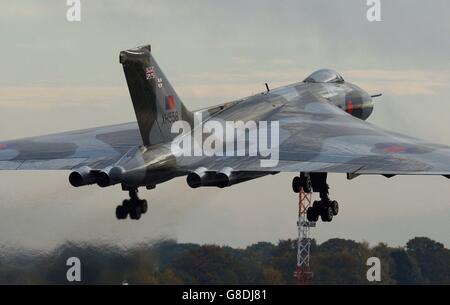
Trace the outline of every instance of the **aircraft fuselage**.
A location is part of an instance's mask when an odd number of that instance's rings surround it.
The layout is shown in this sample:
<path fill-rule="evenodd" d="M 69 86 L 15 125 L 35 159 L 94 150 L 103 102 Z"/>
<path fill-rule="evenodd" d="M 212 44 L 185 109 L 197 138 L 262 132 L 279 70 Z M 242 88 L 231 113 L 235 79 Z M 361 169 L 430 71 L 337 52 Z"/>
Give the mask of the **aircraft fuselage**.
<path fill-rule="evenodd" d="M 221 122 L 234 121 L 263 121 L 270 117 L 273 113 L 292 103 L 307 99 L 308 95 L 313 98 L 321 97 L 325 103 L 329 103 L 342 109 L 351 115 L 365 121 L 373 111 L 373 101 L 369 94 L 357 86 L 347 82 L 337 83 L 308 83 L 302 82 L 278 88 L 231 102 L 201 110 L 196 112 L 197 115 L 201 114 L 205 122 L 209 120 L 217 120 Z M 182 162 L 171 153 L 171 143 L 165 143 L 147 147 L 143 146 L 133 150 L 123 157 L 116 165 L 123 169 L 123 175 L 120 180 L 124 188 L 131 187 L 146 186 L 151 189 L 158 184 L 189 173 L 179 169 Z M 173 171 L 174 167 L 178 170 Z"/>

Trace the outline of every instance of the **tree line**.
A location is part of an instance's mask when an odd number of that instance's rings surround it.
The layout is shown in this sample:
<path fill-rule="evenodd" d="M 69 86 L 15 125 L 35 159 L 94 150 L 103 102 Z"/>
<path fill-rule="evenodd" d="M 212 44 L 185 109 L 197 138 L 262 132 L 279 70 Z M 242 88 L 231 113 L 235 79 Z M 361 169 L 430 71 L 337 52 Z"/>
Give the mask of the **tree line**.
<path fill-rule="evenodd" d="M 282 240 L 277 243 L 260 242 L 242 249 L 225 246 L 178 243 L 171 239 L 158 242 L 124 248 L 107 245 L 79 244 L 67 243 L 47 253 L 4 248 L 0 257 L 0 284 L 67 284 L 66 273 L 68 269 L 66 262 L 69 257 L 78 257 L 81 262 L 81 283 L 88 284 L 271 284 L 295 284 L 294 272 L 296 261 L 296 240 Z M 424 237 L 416 237 L 407 242 L 406 247 L 391 247 L 383 243 L 370 247 L 368 243 L 342 239 L 331 239 L 321 244 L 312 241 L 310 262 L 313 273 L 310 284 L 370 284 L 366 278 L 367 269 L 366 262 L 369 257 L 379 257 L 381 265 L 381 284 L 450 284 L 450 250 L 445 248 L 443 244 Z"/>

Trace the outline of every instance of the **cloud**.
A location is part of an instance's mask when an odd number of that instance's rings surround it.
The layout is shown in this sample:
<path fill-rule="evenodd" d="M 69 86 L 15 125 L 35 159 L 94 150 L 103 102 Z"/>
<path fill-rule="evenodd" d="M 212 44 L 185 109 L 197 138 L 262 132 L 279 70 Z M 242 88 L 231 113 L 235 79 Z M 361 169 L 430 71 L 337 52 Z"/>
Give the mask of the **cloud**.
<path fill-rule="evenodd" d="M 64 4 L 65 6 L 65 2 L 60 1 L 60 5 L 50 5 L 50 3 L 45 1 L 6 1 L 10 4 L 3 4 L 0 13 L 0 17 L 7 18 L 17 18 L 28 17 L 45 16 L 54 15 L 56 12 L 58 7 L 63 7 Z"/>
<path fill-rule="evenodd" d="M 263 90 L 263 83 L 269 82 L 272 88 L 279 86 L 301 81 L 314 71 L 303 69 L 274 69 L 255 71 L 247 75 L 228 73 L 221 74 L 219 73 L 196 74 L 191 76 L 190 85 L 181 87 L 182 91 L 188 95 L 194 97 L 217 97 L 221 96 L 228 97 L 244 97 L 258 92 Z M 341 71 L 345 79 L 360 86 L 364 89 L 370 92 L 383 92 L 395 96 L 432 95 L 443 90 L 450 89 L 450 70 L 404 70 L 363 69 L 359 70 L 347 70 Z M 197 80 L 198 84 L 194 84 Z"/>
<path fill-rule="evenodd" d="M 349 70 L 343 72 L 346 78 L 349 79 L 367 90 L 376 91 L 383 91 L 392 95 L 401 96 L 426 95 L 434 95 L 443 90 L 450 89 L 450 70 Z"/>
<path fill-rule="evenodd" d="M 121 16 L 148 17 L 156 16 L 160 14 L 168 14 L 177 12 L 179 13 L 185 11 L 179 9 L 173 12 L 169 9 L 177 3 L 173 3 L 167 6 L 166 1 L 158 0 L 144 1 L 146 0 L 130 0 L 125 2 L 117 0 L 101 1 L 87 1 L 81 0 L 81 4 L 82 12 L 93 13 L 97 16 L 103 16 L 108 15 Z M 19 1 L 9 1 L 10 5 L 3 5 L 0 11 L 0 17 L 7 17 L 17 18 L 26 17 L 37 17 L 60 16 L 64 17 L 66 12 L 69 7 L 66 3 L 66 0 L 62 0 L 57 2 L 50 0 L 33 1 L 27 0 Z"/>
<path fill-rule="evenodd" d="M 120 99 L 129 98 L 127 88 L 122 86 L 105 86 L 101 87 L 87 86 L 11 86 L 7 87 L 0 87 L 0 107 L 17 108 L 23 107 L 28 108 L 64 107 L 69 107 L 85 105 L 89 103 L 90 105 L 103 106 L 113 101 Z"/>
<path fill-rule="evenodd" d="M 225 83 L 223 84 L 215 84 L 182 86 L 180 86 L 178 91 L 183 94 L 180 95 L 190 98 L 196 97 L 197 98 L 215 98 L 219 97 L 228 98 L 240 98 L 244 97 L 261 92 L 265 91 L 263 84 L 255 83 L 243 83 L 241 84 Z"/>
<path fill-rule="evenodd" d="M 249 75 L 238 73 L 199 73 L 190 75 L 188 81 L 179 80 L 176 89 L 182 98 L 191 99 L 209 99 L 225 101 L 244 97 L 264 91 L 263 83 L 268 82 L 272 88 L 300 81 L 312 72 L 304 69 L 274 69 L 270 70 L 253 71 Z M 14 86 L 0 87 L 0 107 L 19 108 L 74 107 L 88 104 L 103 107 L 115 101 L 130 99 L 127 87 L 123 85 L 119 86 L 89 86 L 85 85 L 73 86 L 68 85 L 64 86 L 47 84 L 26 86 Z M 450 89 L 450 70 L 378 70 L 353 70 L 341 71 L 345 79 L 360 86 L 370 93 L 381 92 L 394 96 L 434 95 L 441 91 Z"/>

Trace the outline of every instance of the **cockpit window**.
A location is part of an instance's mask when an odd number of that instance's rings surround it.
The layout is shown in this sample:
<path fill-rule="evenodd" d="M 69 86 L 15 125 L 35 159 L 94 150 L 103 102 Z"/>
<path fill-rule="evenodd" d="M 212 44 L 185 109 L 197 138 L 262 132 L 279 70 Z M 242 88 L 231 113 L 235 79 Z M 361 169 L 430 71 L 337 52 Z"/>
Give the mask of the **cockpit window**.
<path fill-rule="evenodd" d="M 322 70 L 317 70 L 304 80 L 304 82 L 309 83 L 340 83 L 344 82 L 344 80 L 340 74 L 339 74 L 335 71 L 327 69 L 320 69 Z"/>

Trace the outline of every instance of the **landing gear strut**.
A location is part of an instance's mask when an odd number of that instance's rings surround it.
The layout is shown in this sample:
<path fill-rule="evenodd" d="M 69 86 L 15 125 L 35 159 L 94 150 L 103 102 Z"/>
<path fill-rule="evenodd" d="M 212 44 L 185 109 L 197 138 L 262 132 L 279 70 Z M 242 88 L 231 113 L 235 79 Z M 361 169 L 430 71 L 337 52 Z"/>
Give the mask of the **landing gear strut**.
<path fill-rule="evenodd" d="M 320 196 L 320 200 L 314 202 L 312 206 L 307 209 L 307 220 L 313 222 L 317 222 L 320 217 L 323 222 L 331 222 L 334 216 L 338 215 L 339 211 L 339 205 L 337 201 L 330 199 L 329 194 L 329 187 L 327 183 L 326 184 L 327 174 L 325 173 L 301 173 L 299 177 L 295 177 L 292 182 L 292 185 L 294 192 L 298 193 L 302 187 L 305 192 L 318 192 Z"/>
<path fill-rule="evenodd" d="M 122 205 L 117 206 L 116 211 L 116 215 L 117 219 L 126 219 L 129 214 L 130 219 L 136 220 L 140 219 L 141 215 L 146 213 L 148 209 L 148 202 L 144 199 L 139 199 L 138 194 L 138 189 L 134 188 L 129 190 L 130 199 L 123 200 Z"/>

